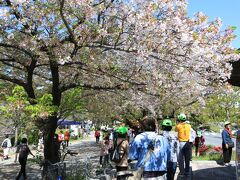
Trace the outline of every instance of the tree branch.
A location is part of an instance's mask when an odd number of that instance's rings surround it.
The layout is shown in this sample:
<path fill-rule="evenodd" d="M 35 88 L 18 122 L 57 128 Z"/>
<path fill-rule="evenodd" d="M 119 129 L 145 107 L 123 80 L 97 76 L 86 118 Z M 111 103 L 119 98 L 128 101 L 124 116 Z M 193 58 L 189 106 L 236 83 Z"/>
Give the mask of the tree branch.
<path fill-rule="evenodd" d="M 31 65 L 27 67 L 27 85 L 26 90 L 30 98 L 35 99 L 35 97 L 36 99 L 34 90 L 33 85 L 33 76 L 34 70 L 36 66 L 37 60 L 33 59 L 30 64 Z"/>
<path fill-rule="evenodd" d="M 18 85 L 21 86 L 25 87 L 26 85 L 27 84 L 23 81 L 19 79 L 14 78 L 6 75 L 2 73 L 0 73 L 0 79 L 13 83 Z"/>
<path fill-rule="evenodd" d="M 19 70 L 24 71 L 24 69 L 19 66 L 15 65 L 5 61 L 2 61 L 3 64 L 10 67 L 15 68 Z"/>
<path fill-rule="evenodd" d="M 67 29 L 70 36 L 70 40 L 77 46 L 78 43 L 77 42 L 75 39 L 74 33 L 73 32 L 64 16 L 63 12 L 65 0 L 60 0 L 60 15 L 63 21 L 63 22 Z"/>
<path fill-rule="evenodd" d="M 24 17 L 22 15 L 20 12 L 21 11 L 12 10 L 12 14 L 16 17 L 17 20 L 19 20 Z M 12 7 L 12 5 L 11 0 L 6 0 L 6 3 L 8 7 Z M 30 29 L 30 25 L 26 23 L 24 24 L 22 24 L 25 29 Z M 36 28 L 32 31 L 31 29 L 30 34 L 32 35 L 36 35 L 37 29 Z M 24 32 L 27 34 L 29 33 Z M 34 23 L 33 21 L 32 24 Z"/>
<path fill-rule="evenodd" d="M 20 47 L 16 45 L 13 45 L 4 43 L 0 43 L 0 46 L 7 48 L 10 48 L 18 50 L 26 54 L 32 58 L 35 58 L 35 55 L 31 52 L 27 51 L 27 50 Z"/>
<path fill-rule="evenodd" d="M 55 105 L 59 107 L 61 102 L 61 92 L 59 88 L 60 84 L 59 71 L 58 65 L 52 50 L 50 49 L 49 48 L 47 53 L 49 57 L 50 67 L 52 79 L 52 91 L 53 101 L 53 105 Z"/>
<path fill-rule="evenodd" d="M 129 53 L 137 53 L 137 50 L 130 50 L 130 48 L 126 49 L 118 47 L 116 47 L 112 45 L 104 44 L 100 42 L 95 42 L 95 43 L 87 45 L 84 47 L 95 48 L 102 48 L 106 49 L 103 51 L 112 50 L 116 50 Z"/>
<path fill-rule="evenodd" d="M 63 92 L 73 88 L 80 87 L 87 88 L 85 89 L 101 90 L 125 90 L 129 89 L 125 87 L 121 84 L 120 84 L 113 86 L 99 86 L 87 84 L 79 84 L 75 83 L 71 83 L 67 85 L 65 85 L 60 87 L 60 91 Z"/>

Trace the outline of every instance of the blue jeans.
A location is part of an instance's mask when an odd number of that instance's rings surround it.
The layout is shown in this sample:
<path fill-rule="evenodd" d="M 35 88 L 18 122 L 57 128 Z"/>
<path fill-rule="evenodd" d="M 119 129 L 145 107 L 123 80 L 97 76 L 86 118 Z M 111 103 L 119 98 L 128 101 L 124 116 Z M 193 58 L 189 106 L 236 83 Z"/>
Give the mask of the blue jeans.
<path fill-rule="evenodd" d="M 174 180 L 174 176 L 176 172 L 177 164 L 177 162 L 168 162 L 167 167 L 167 180 Z"/>

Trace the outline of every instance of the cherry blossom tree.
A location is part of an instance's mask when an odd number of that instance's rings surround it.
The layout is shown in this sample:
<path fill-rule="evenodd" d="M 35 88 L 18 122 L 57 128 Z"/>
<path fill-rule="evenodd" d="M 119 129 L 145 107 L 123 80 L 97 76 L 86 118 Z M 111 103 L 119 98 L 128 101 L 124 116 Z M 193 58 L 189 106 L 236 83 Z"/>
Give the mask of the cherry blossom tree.
<path fill-rule="evenodd" d="M 67 92 L 75 88 L 91 89 L 105 91 L 121 91 L 133 102 L 152 109 L 163 105 L 166 99 L 177 99 L 178 103 L 182 99 L 197 98 L 224 83 L 230 75 L 231 67 L 228 62 L 239 58 L 231 46 L 231 41 L 235 38 L 232 27 L 222 31 L 220 18 L 209 23 L 206 15 L 199 13 L 193 18 L 187 17 L 186 12 L 187 2 L 183 0 L 71 0 L 1 0 L 0 17 L 0 79 L 22 86 L 27 93 L 29 102 L 34 106 L 38 104 L 37 97 L 44 92 L 51 95 L 50 101 L 55 110 L 50 112 L 45 111 L 35 115 L 34 119 L 38 126 L 44 133 L 44 141 L 45 145 L 44 154 L 45 158 L 53 162 L 57 161 L 56 153 L 57 149 L 52 142 L 58 120 L 61 116 L 62 97 Z"/>

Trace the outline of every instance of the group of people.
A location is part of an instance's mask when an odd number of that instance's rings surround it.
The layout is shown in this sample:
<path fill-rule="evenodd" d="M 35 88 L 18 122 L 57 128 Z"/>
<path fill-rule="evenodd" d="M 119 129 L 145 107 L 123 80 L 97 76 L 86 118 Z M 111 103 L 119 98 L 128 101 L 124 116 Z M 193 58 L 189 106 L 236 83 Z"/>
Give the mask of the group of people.
<path fill-rule="evenodd" d="M 191 146 L 189 141 L 191 128 L 190 124 L 186 123 L 186 117 L 183 113 L 178 116 L 179 122 L 176 127 L 177 133 L 171 131 L 174 123 L 169 119 L 163 120 L 161 124 L 162 133 L 156 133 L 157 128 L 156 121 L 153 117 L 145 117 L 141 122 L 143 131 L 135 136 L 134 138 L 130 138 L 129 135 L 135 135 L 125 126 L 121 126 L 108 134 L 99 143 L 101 132 L 95 131 L 96 142 L 100 144 L 100 164 L 103 164 L 102 158 L 107 164 L 109 158 L 115 162 L 117 171 L 119 175 L 117 178 L 119 180 L 129 178 L 129 174 L 120 173 L 127 170 L 132 161 L 136 161 L 135 168 L 138 169 L 143 169 L 142 178 L 145 179 L 150 179 L 152 178 L 173 180 L 177 166 L 177 161 L 179 164 L 180 174 L 185 175 L 189 175 L 189 165 L 191 153 Z M 110 139 L 109 137 L 113 135 Z"/>
<path fill-rule="evenodd" d="M 198 155 L 198 151 L 199 145 L 205 141 L 200 131 L 197 131 L 195 138 L 193 135 L 193 130 L 189 122 L 188 122 L 185 114 L 179 114 L 177 124 L 175 127 L 175 132 L 172 131 L 173 123 L 170 119 L 164 119 L 161 123 L 161 133 L 156 133 L 157 128 L 156 121 L 153 117 L 145 117 L 141 122 L 143 131 L 136 135 L 132 130 L 123 125 L 116 129 L 99 131 L 100 130 L 95 131 L 96 142 L 100 144 L 100 165 L 108 164 L 110 159 L 115 162 L 117 171 L 119 175 L 116 179 L 123 180 L 127 178 L 130 180 L 129 175 L 121 172 L 127 171 L 131 162 L 136 161 L 135 166 L 136 172 L 142 169 L 141 177 L 146 180 L 151 179 L 161 180 L 165 179 L 169 180 L 173 180 L 176 172 L 177 164 L 179 165 L 180 175 L 189 175 L 190 173 L 189 169 L 192 153 L 192 144 L 195 144 L 196 148 L 195 155 Z M 227 121 L 224 125 L 224 129 L 222 132 L 222 147 L 223 151 L 224 165 L 229 166 L 231 161 L 232 149 L 234 147 L 234 143 L 232 139 L 233 136 L 230 129 L 231 123 Z M 15 162 L 18 160 L 21 166 L 21 168 L 17 178 L 18 180 L 23 174 L 24 180 L 26 177 L 26 164 L 28 155 L 32 154 L 27 144 L 27 139 L 22 137 L 21 144 L 17 146 Z M 12 145 L 8 135 L 7 135 L 1 145 L 4 151 L 4 158 L 8 158 L 9 149 Z M 56 141 L 60 142 L 65 141 L 67 146 L 70 138 L 70 134 L 69 131 L 61 132 L 56 135 Z"/>
<path fill-rule="evenodd" d="M 141 177 L 146 180 L 151 179 L 163 180 L 161 179 L 173 180 L 176 172 L 177 164 L 179 165 L 180 175 L 187 176 L 190 174 L 190 162 L 192 158 L 192 147 L 194 143 L 196 148 L 195 153 L 196 157 L 199 153 L 199 148 L 205 141 L 200 130 L 193 136 L 192 130 L 190 123 L 188 122 L 185 114 L 180 114 L 174 131 L 172 131 L 173 123 L 170 119 L 165 119 L 162 121 L 160 126 L 162 131 L 161 133 L 156 133 L 157 128 L 156 121 L 153 117 L 145 117 L 141 122 L 143 129 L 142 133 L 137 134 L 129 143 L 129 131 L 127 127 L 121 126 L 110 134 L 114 134 L 112 138 L 109 138 L 109 134 L 104 137 L 102 141 L 98 142 L 101 136 L 100 132 L 95 131 L 96 142 L 100 144 L 100 164 L 103 164 L 103 157 L 107 163 L 109 159 L 115 162 L 118 174 L 117 179 L 122 180 L 127 178 L 130 179 L 129 174 L 124 174 L 134 160 L 136 172 L 142 169 Z M 223 137 L 223 148 L 224 162 L 229 163 L 231 156 L 231 148 L 229 145 L 232 136 L 227 124 L 225 124 L 225 128 L 222 133 Z"/>
<path fill-rule="evenodd" d="M 66 130 L 63 134 L 63 132 L 61 129 L 58 134 L 58 142 L 64 146 L 65 148 L 65 146 L 68 147 L 70 138 L 70 134 L 69 130 Z"/>

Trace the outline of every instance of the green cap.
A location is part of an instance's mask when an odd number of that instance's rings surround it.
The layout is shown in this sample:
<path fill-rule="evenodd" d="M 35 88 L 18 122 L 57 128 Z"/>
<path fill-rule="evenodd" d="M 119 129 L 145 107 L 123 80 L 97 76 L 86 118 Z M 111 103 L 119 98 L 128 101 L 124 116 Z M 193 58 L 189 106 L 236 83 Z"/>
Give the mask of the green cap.
<path fill-rule="evenodd" d="M 200 137 L 202 136 L 202 132 L 201 131 L 197 131 L 197 136 Z"/>
<path fill-rule="evenodd" d="M 184 114 L 180 114 L 178 117 L 179 120 L 181 121 L 185 121 L 186 119 L 186 115 Z"/>
<path fill-rule="evenodd" d="M 122 126 L 117 129 L 117 133 L 122 134 L 126 134 L 128 132 L 128 128 L 124 126 Z"/>
<path fill-rule="evenodd" d="M 171 120 L 169 119 L 164 119 L 162 122 L 162 126 L 171 126 L 172 128 L 172 124 L 173 125 Z"/>

